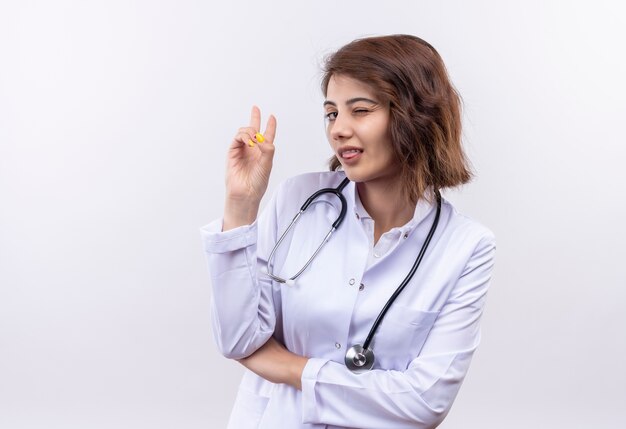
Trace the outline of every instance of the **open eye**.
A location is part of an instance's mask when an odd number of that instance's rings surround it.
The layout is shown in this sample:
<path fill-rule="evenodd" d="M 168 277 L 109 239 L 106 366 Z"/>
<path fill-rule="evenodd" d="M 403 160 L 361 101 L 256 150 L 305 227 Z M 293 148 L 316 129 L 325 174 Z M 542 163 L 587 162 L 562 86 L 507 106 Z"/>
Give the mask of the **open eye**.
<path fill-rule="evenodd" d="M 335 120 L 337 116 L 337 112 L 329 112 L 325 114 L 325 120 L 331 122 Z"/>

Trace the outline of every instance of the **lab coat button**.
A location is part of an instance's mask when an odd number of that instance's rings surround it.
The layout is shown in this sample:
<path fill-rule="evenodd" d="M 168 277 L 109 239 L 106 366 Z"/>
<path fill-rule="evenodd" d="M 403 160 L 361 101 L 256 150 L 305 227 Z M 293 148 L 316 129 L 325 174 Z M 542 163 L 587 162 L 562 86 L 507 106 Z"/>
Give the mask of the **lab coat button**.
<path fill-rule="evenodd" d="M 373 253 L 375 254 L 373 255 L 375 258 L 379 258 L 381 256 L 377 253 Z"/>
<path fill-rule="evenodd" d="M 341 347 L 341 344 L 337 342 L 335 344 L 335 348 L 338 349 L 342 348 Z"/>
<path fill-rule="evenodd" d="M 355 283 L 355 279 L 353 278 L 352 278 L 349 280 L 349 284 L 352 285 L 356 284 Z"/>
<path fill-rule="evenodd" d="M 364 285 L 362 282 L 359 287 L 359 291 L 363 291 L 365 286 Z"/>

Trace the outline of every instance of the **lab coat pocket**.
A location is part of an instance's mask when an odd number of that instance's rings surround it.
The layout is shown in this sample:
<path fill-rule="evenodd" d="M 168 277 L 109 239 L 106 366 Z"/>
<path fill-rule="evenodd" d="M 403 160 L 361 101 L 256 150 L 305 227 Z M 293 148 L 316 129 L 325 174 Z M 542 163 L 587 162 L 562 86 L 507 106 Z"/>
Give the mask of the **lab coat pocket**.
<path fill-rule="evenodd" d="M 259 423 L 266 410 L 269 399 L 269 397 L 240 388 L 237 395 L 231 414 L 228 429 L 256 429 L 259 427 Z"/>
<path fill-rule="evenodd" d="M 393 304 L 384 318 L 376 335 L 373 347 L 380 368 L 405 370 L 414 358 L 418 356 L 426 340 L 435 321 L 439 315 L 439 311 L 431 311 L 419 310 L 399 304 Z"/>

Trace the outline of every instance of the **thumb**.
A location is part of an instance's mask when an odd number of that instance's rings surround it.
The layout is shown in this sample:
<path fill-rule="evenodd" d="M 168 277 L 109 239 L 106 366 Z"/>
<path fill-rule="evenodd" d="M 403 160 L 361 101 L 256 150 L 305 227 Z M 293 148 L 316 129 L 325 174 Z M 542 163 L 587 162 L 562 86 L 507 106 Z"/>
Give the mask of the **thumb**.
<path fill-rule="evenodd" d="M 268 155 L 273 156 L 275 149 L 275 147 L 273 143 L 269 141 L 265 141 L 264 143 L 260 143 L 255 145 L 260 151 L 262 155 Z"/>

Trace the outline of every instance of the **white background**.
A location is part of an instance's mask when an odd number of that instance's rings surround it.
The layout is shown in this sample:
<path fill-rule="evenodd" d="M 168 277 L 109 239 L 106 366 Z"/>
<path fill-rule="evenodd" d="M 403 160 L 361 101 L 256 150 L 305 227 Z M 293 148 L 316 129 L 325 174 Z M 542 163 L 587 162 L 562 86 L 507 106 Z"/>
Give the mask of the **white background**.
<path fill-rule="evenodd" d="M 395 33 L 413 33 L 432 43 L 442 55 L 465 102 L 465 143 L 478 177 L 473 183 L 447 195 L 461 211 L 492 228 L 498 240 L 497 263 L 483 324 L 483 341 L 444 428 L 626 428 L 626 355 L 625 192 L 626 8 L 617 1 L 275 1 L 0 1 L 0 429 L 54 428 L 224 428 L 242 369 L 218 355 L 209 326 L 210 289 L 198 229 L 222 213 L 225 150 L 237 128 L 246 124 L 252 103 L 278 116 L 277 152 L 270 191 L 285 177 L 307 171 L 324 170 L 330 151 L 323 134 L 319 67 L 324 55 L 357 37 Z"/>

